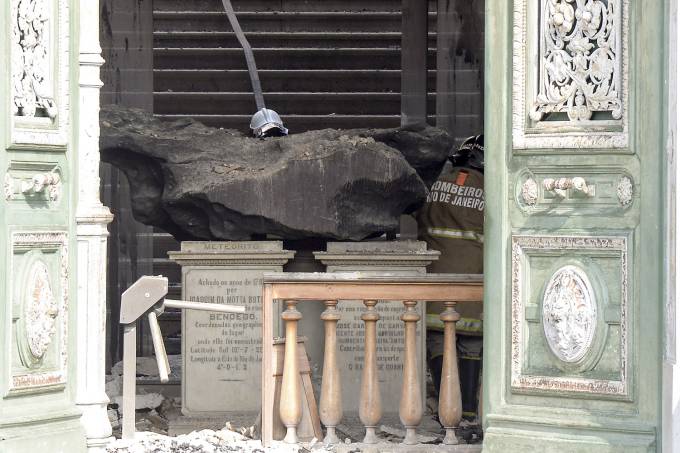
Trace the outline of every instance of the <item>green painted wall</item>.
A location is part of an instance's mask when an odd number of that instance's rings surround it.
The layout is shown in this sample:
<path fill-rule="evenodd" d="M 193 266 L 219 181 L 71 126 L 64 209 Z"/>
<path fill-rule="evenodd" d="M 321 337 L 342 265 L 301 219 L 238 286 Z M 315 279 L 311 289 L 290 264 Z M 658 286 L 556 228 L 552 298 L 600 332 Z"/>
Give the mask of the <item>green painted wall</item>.
<path fill-rule="evenodd" d="M 52 144 L 34 145 L 29 140 L 13 138 L 11 117 L 12 87 L 10 32 L 14 19 L 9 0 L 0 7 L 0 29 L 5 31 L 0 39 L 0 52 L 5 62 L 0 90 L 0 102 L 5 120 L 0 123 L 0 175 L 12 177 L 13 198 L 0 197 L 0 333 L 0 451 L 4 453 L 23 452 L 85 452 L 85 436 L 79 420 L 80 411 L 75 404 L 76 346 L 75 342 L 76 284 L 74 276 L 76 267 L 75 206 L 76 185 L 74 179 L 77 157 L 74 145 L 75 132 L 72 127 L 62 127 L 63 136 Z M 52 40 L 62 33 L 69 36 L 68 45 L 55 52 L 55 71 L 61 66 L 66 72 L 63 79 L 55 72 L 54 79 L 64 84 L 63 93 L 57 88 L 56 101 L 61 108 L 68 97 L 72 108 L 59 112 L 57 118 L 76 125 L 75 111 L 78 103 L 78 1 L 50 1 L 54 10 L 66 13 L 68 27 L 58 30 L 59 22 L 52 16 L 49 23 L 54 26 Z M 56 331 L 42 357 L 31 356 L 31 348 L 26 346 L 28 310 L 32 299 L 31 272 L 40 261 L 47 268 L 49 285 L 58 308 L 55 320 Z M 21 181 L 29 181 L 33 174 L 48 173 L 56 170 L 60 174 L 61 184 L 59 197 L 52 201 L 45 193 L 21 194 Z M 55 125 L 48 122 L 41 127 L 54 131 Z"/>
<path fill-rule="evenodd" d="M 664 16 L 663 1 L 630 1 L 629 39 L 628 146 L 624 148 L 513 149 L 512 123 L 513 63 L 513 1 L 487 0 L 486 22 L 486 177 L 487 181 L 485 295 L 485 353 L 484 400 L 486 436 L 484 446 L 485 452 L 643 452 L 660 451 L 660 373 L 662 330 L 662 220 L 664 202 L 663 73 L 665 57 Z M 584 269 L 593 284 L 598 319 L 593 342 L 585 357 L 575 365 L 562 362 L 552 353 L 543 333 L 542 302 L 548 278 L 558 269 L 570 263 Z M 547 199 L 540 182 L 547 177 L 582 177 L 596 185 L 596 197 L 580 199 L 571 192 L 565 201 Z M 619 381 L 626 385 L 624 392 L 608 392 L 596 387 L 588 391 L 564 384 L 556 391 L 554 383 L 562 379 L 573 382 L 596 381 Z M 536 206 L 526 206 L 521 197 L 521 183 L 531 175 L 539 182 L 539 199 Z M 617 181 L 626 176 L 633 180 L 633 200 L 623 207 L 616 197 Z M 522 376 L 543 377 L 522 380 L 513 375 L 513 335 L 520 346 L 515 366 Z M 513 296 L 521 302 L 520 321 L 513 326 Z M 564 240 L 572 236 L 597 238 L 590 242 Z M 547 238 L 539 245 L 517 236 Z M 513 243 L 519 272 L 513 277 Z M 615 238 L 619 245 L 607 246 L 601 238 Z M 627 293 L 627 309 L 623 320 L 621 306 Z M 627 351 L 622 349 L 621 337 L 627 334 Z M 608 190 L 613 197 L 609 201 L 603 196 Z M 513 287 L 522 291 L 513 295 Z"/>

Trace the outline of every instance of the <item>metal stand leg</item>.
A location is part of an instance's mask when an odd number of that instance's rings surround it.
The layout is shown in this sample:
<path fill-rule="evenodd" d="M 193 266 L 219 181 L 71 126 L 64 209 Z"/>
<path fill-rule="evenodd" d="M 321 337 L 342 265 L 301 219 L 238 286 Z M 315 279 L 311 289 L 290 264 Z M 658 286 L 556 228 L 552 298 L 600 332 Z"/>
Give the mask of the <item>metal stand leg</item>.
<path fill-rule="evenodd" d="M 136 323 L 133 322 L 125 326 L 123 339 L 124 343 L 123 360 L 123 402 L 122 425 L 122 439 L 132 439 L 135 435 L 135 411 L 136 389 Z"/>

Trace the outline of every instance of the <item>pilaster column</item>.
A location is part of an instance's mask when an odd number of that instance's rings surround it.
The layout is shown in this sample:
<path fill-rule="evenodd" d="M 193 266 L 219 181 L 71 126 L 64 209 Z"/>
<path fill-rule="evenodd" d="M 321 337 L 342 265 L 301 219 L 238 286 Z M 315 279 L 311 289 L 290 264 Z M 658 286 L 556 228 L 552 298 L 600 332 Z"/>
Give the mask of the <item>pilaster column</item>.
<path fill-rule="evenodd" d="M 77 247 L 77 348 L 76 403 L 83 412 L 81 422 L 85 429 L 88 453 L 105 452 L 106 446 L 111 440 L 111 427 L 107 413 L 108 398 L 105 392 L 106 294 L 106 257 L 107 225 L 113 218 L 109 210 L 101 204 L 99 197 L 99 94 L 102 84 L 99 73 L 103 61 L 99 41 L 99 19 L 98 1 L 80 0 L 79 35 L 79 85 L 74 130 L 77 135 L 77 143 L 73 150 L 74 156 L 77 160 L 77 196 L 76 219 Z"/>

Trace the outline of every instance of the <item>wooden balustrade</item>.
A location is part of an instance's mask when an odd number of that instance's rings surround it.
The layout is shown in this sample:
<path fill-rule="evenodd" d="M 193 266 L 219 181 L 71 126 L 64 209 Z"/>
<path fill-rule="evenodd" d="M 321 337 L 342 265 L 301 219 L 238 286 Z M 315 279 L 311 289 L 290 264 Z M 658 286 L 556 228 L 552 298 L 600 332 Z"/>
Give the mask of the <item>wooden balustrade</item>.
<path fill-rule="evenodd" d="M 297 429 L 302 417 L 302 399 L 297 361 L 297 324 L 302 316 L 295 306 L 300 301 L 325 301 L 326 309 L 321 316 L 325 326 L 325 341 L 322 388 L 320 402 L 320 417 L 327 430 L 325 443 L 339 442 L 335 429 L 342 419 L 342 404 L 340 374 L 337 358 L 336 328 L 341 315 L 337 308 L 338 300 L 364 300 L 365 310 L 361 317 L 365 324 L 365 344 L 359 414 L 366 429 L 364 443 L 374 443 L 378 440 L 375 431 L 382 415 L 378 381 L 376 343 L 379 315 L 375 309 L 378 300 L 401 300 L 406 308 L 400 319 L 405 323 L 403 380 L 399 414 L 407 433 L 403 444 L 411 445 L 417 443 L 416 429 L 422 419 L 423 405 L 418 372 L 416 332 L 420 316 L 416 309 L 418 301 L 443 301 L 446 309 L 440 316 L 445 325 L 445 343 L 440 390 L 439 417 L 446 430 L 445 444 L 449 445 L 457 443 L 454 431 L 461 419 L 462 409 L 455 343 L 455 322 L 461 317 L 455 310 L 456 301 L 481 301 L 483 296 L 482 277 L 477 275 L 432 274 L 408 276 L 372 272 L 369 276 L 358 273 L 311 274 L 299 273 L 264 274 L 263 300 L 262 439 L 264 446 L 271 446 L 273 431 L 273 413 L 275 389 L 272 360 L 273 316 L 274 300 L 285 300 L 286 309 L 281 316 L 285 323 L 285 351 L 283 380 L 281 388 L 279 417 L 287 430 L 284 442 L 297 443 Z"/>
<path fill-rule="evenodd" d="M 377 321 L 381 318 L 375 309 L 377 301 L 373 300 L 367 300 L 363 302 L 367 309 L 360 318 L 365 322 L 364 355 L 364 362 L 363 366 L 359 413 L 360 419 L 364 425 L 365 429 L 365 436 L 363 442 L 369 444 L 373 444 L 378 442 L 375 430 L 380 420 L 382 414 L 381 407 L 381 399 L 378 380 L 377 359 Z"/>

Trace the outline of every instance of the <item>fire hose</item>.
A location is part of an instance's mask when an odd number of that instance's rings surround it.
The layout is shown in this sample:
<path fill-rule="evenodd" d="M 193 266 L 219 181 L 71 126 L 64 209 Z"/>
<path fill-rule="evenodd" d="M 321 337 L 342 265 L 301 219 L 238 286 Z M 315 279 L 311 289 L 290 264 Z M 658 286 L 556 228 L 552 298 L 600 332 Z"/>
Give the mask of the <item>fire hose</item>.
<path fill-rule="evenodd" d="M 256 137 L 262 138 L 270 136 L 278 136 L 287 135 L 288 131 L 284 126 L 278 114 L 274 111 L 266 108 L 258 72 L 253 52 L 251 47 L 246 37 L 241 28 L 230 0 L 222 0 L 224 8 L 231 26 L 244 52 L 253 91 L 257 108 L 257 112 L 252 116 L 250 127 Z"/>

